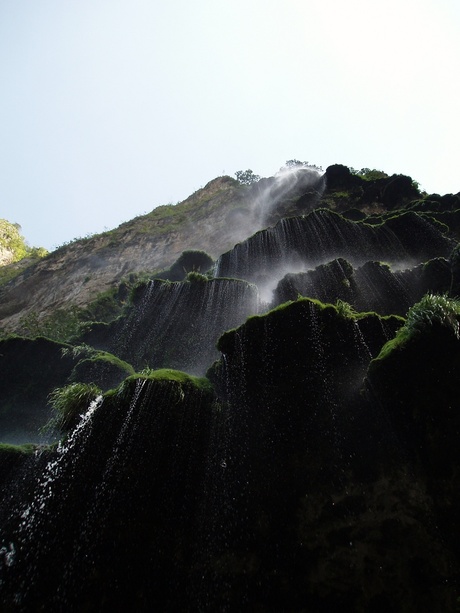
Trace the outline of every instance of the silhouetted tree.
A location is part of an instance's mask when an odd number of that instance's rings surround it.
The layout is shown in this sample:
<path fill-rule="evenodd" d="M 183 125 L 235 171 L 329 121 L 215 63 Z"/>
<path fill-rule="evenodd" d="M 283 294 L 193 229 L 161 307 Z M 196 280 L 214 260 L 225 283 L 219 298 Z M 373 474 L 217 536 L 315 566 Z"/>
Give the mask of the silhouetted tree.
<path fill-rule="evenodd" d="M 244 171 L 240 170 L 235 173 L 236 178 L 239 183 L 246 185 L 250 185 L 260 180 L 260 176 L 255 174 L 250 168 Z"/>

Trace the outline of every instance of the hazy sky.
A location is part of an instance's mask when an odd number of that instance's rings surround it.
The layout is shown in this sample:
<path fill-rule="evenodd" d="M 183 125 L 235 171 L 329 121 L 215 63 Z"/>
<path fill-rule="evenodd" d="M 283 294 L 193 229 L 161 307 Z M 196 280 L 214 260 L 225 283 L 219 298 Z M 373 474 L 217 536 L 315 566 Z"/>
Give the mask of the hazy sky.
<path fill-rule="evenodd" d="M 69 240 L 114 227 L 161 204 L 177 203 L 217 176 L 249 168 L 263 176 L 273 175 L 287 159 L 298 158 L 324 167 L 337 162 L 358 168 L 365 166 L 412 175 L 427 192 L 460 192 L 460 102 L 460 0 L 161 0 L 0 0 L 0 217 L 19 224 L 30 245 L 52 249 Z"/>

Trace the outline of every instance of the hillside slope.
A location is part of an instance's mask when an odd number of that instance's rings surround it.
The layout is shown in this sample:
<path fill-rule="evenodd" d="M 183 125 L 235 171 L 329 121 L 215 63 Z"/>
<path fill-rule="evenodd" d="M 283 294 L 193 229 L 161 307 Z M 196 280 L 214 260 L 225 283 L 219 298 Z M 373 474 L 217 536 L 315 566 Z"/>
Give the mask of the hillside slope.
<path fill-rule="evenodd" d="M 324 181 L 317 171 L 305 171 L 300 178 L 280 181 L 274 178 L 261 180 L 258 184 L 246 186 L 227 176 L 216 178 L 179 204 L 158 207 L 148 214 L 137 217 L 113 230 L 71 243 L 58 249 L 37 263 L 27 268 L 0 289 L 0 327 L 8 331 L 17 330 L 21 319 L 33 312 L 44 318 L 57 309 L 73 305 L 85 306 L 100 293 L 119 284 L 122 279 L 134 273 L 154 273 L 168 268 L 184 250 L 193 249 L 206 251 L 214 258 L 265 225 L 272 202 L 289 203 L 307 192 L 312 194 L 302 206 L 317 202 Z"/>
<path fill-rule="evenodd" d="M 30 316 L 45 322 L 56 310 L 87 306 L 104 292 L 118 287 L 123 280 L 135 281 L 138 275 L 153 276 L 170 267 L 184 250 L 203 250 L 215 259 L 261 229 L 274 226 L 280 219 L 302 215 L 319 206 L 330 209 L 356 221 L 366 218 L 376 224 L 381 223 L 385 215 L 394 215 L 396 211 L 411 210 L 429 214 L 445 224 L 456 239 L 460 234 L 460 195 L 422 195 L 410 177 L 403 175 L 389 176 L 381 172 L 369 171 L 367 176 L 353 173 L 345 166 L 337 164 L 328 168 L 323 175 L 314 167 L 290 168 L 250 185 L 244 185 L 228 176 L 218 177 L 177 205 L 160 206 L 149 213 L 122 224 L 118 228 L 84 239 L 77 240 L 28 265 L 21 262 L 3 268 L 5 279 L 14 278 L 0 286 L 0 328 L 7 332 L 28 333 L 23 324 Z"/>

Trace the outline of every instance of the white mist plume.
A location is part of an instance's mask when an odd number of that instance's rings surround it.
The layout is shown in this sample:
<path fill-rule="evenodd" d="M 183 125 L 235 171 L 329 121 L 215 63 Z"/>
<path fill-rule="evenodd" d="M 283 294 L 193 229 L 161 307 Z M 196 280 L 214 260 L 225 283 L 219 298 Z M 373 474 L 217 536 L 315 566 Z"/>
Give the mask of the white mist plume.
<path fill-rule="evenodd" d="M 305 213 L 314 207 L 321 197 L 325 187 L 324 173 L 318 167 L 303 165 L 283 166 L 272 178 L 262 179 L 253 186 L 254 194 L 254 199 L 252 203 L 253 221 L 255 225 L 255 231 L 266 227 L 270 220 L 270 216 L 276 213 L 279 207 L 279 218 L 283 217 L 283 205 L 286 201 L 308 195 L 308 203 Z"/>
<path fill-rule="evenodd" d="M 230 212 L 227 217 L 228 229 L 235 243 L 243 241 L 258 231 L 274 225 L 283 217 L 293 215 L 289 211 L 289 207 L 293 207 L 298 199 L 303 199 L 302 205 L 295 208 L 300 209 L 296 214 L 304 214 L 316 207 L 325 188 L 325 180 L 324 173 L 320 168 L 303 164 L 298 164 L 291 166 L 283 166 L 273 177 L 263 178 L 247 187 L 247 191 L 239 207 Z"/>

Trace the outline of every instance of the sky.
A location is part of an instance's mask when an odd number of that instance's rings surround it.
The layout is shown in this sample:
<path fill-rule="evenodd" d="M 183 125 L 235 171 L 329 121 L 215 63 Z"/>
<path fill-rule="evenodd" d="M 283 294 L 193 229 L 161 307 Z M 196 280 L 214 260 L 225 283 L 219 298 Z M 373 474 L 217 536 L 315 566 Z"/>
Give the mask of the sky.
<path fill-rule="evenodd" d="M 178 203 L 217 176 L 249 169 L 262 176 L 272 176 L 287 160 L 296 158 L 325 168 L 337 162 L 358 169 L 366 167 L 410 175 L 426 192 L 455 193 L 460 192 L 460 105 L 460 1 L 449 0 L 192 0 L 0 0 L 0 217 L 19 224 L 29 245 L 51 250 L 74 239 L 105 231 L 161 205 Z"/>

